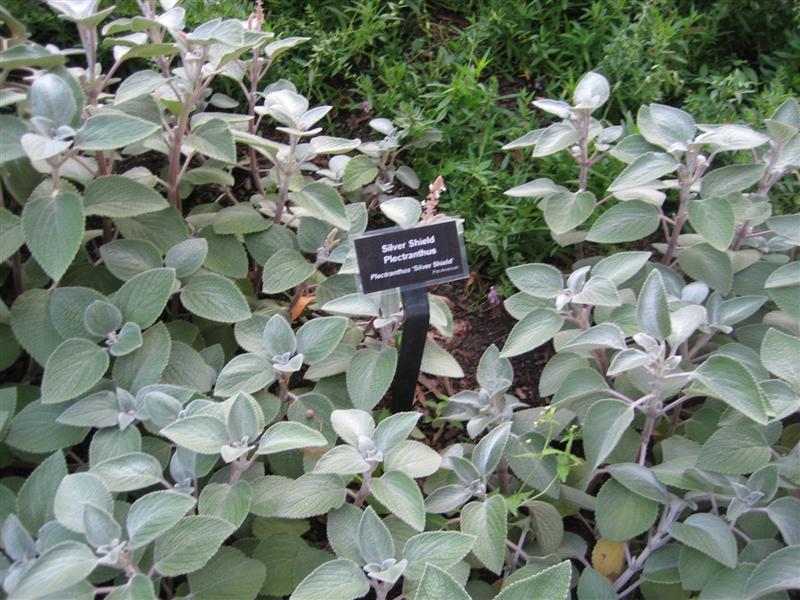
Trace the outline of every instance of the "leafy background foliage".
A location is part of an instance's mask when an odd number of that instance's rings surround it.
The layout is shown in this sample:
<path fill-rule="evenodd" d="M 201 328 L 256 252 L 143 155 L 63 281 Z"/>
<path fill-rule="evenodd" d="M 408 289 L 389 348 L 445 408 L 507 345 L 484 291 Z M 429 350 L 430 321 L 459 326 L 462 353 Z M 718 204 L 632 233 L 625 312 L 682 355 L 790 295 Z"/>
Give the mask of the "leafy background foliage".
<path fill-rule="evenodd" d="M 214 3 L 149 1 L 112 7 L 51 0 L 49 6 L 81 39 L 77 53 L 38 45 L 11 11 L 0 12 L 9 36 L 0 55 L 3 115 L 2 171 L 3 365 L 11 383 L 0 388 L 1 459 L 14 474 L 2 478 L 2 587 L 9 598 L 157 596 L 335 598 L 548 598 L 783 597 L 800 586 L 800 442 L 798 434 L 800 330 L 799 215 L 788 183 L 800 167 L 800 104 L 781 87 L 795 77 L 772 39 L 740 50 L 744 59 L 758 51 L 773 82 L 750 101 L 748 74 L 682 70 L 700 42 L 716 40 L 736 15 L 714 3 L 711 33 L 693 28 L 700 14 L 652 1 L 630 18 L 629 3 L 591 4 L 574 15 L 529 4 L 481 3 L 456 46 L 447 27 L 426 20 L 437 5 L 361 3 L 343 10 L 331 5 L 280 15 L 233 2 L 221 19 Z M 477 388 L 447 398 L 435 425 L 464 429 L 452 444 L 431 448 L 418 411 L 389 415 L 380 407 L 394 376 L 403 312 L 398 293 L 367 296 L 357 292 L 351 237 L 378 221 L 408 227 L 435 219 L 442 188 L 435 184 L 423 205 L 414 197 L 427 175 L 404 164 L 411 152 L 449 177 L 478 157 L 484 191 L 506 189 L 515 214 L 534 215 L 555 242 L 544 254 L 578 255 L 566 272 L 543 262 L 516 264 L 505 273 L 516 290 L 504 307 L 518 322 L 501 348 L 490 344 L 476 369 Z M 532 107 L 548 114 L 525 134 L 528 96 L 519 97 L 521 119 L 497 102 L 502 79 L 482 80 L 490 54 L 478 58 L 483 43 L 514 60 L 526 49 L 506 40 L 555 35 L 508 16 L 535 9 L 540 22 L 568 20 L 558 35 L 583 49 L 581 60 L 558 72 L 558 54 L 535 66 L 560 77 L 556 99 L 537 98 Z M 462 377 L 459 363 L 437 343 L 453 334 L 453 318 L 445 300 L 430 294 L 432 321 L 421 370 L 431 375 Z M 509 393 L 515 376 L 509 359 L 547 344 L 556 350 L 539 377 L 543 406 L 531 407 Z M 348 99 L 360 119 L 338 138 L 339 113 L 297 91 Z M 467 121 L 483 130 L 480 154 L 453 154 L 454 132 Z M 434 72 L 422 85 L 400 55 L 407 41 Z M 684 102 L 695 114 L 663 103 L 678 99 L 685 77 L 708 87 Z M 469 195 L 450 204 L 479 223 L 468 235 L 480 247 L 480 216 Z M 265 33 L 284 21 L 290 34 L 323 28 L 328 19 L 337 26 L 311 39 Z M 357 67 L 366 63 L 388 83 L 404 81 L 381 93 Z M 751 26 L 783 32 L 781 6 Z M 647 31 L 659 70 L 643 69 L 642 32 Z M 435 52 L 405 22 L 431 26 Z M 513 161 L 487 162 L 499 139 Z M 399 109 L 390 119 L 369 114 L 382 106 Z M 414 97 L 420 105 L 389 101 L 395 92 Z M 584 23 L 603 14 L 609 21 L 589 32 Z M 374 44 L 392 39 L 387 55 L 375 55 Z M 488 126 L 503 117 L 510 123 L 499 133 Z M 533 156 L 535 178 L 521 182 Z M 460 13 L 445 5 L 456 28 Z M 305 43 L 314 58 L 298 58 Z M 31 26 L 53 26 L 41 16 Z"/>

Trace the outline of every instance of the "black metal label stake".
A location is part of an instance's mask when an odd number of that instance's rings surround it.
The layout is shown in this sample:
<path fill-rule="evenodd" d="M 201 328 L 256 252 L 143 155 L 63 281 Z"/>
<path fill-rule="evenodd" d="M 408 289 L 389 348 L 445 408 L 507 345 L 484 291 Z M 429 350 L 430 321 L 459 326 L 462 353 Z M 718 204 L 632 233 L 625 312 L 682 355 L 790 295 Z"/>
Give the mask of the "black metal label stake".
<path fill-rule="evenodd" d="M 460 222 L 454 219 L 447 219 L 435 223 L 406 229 L 390 228 L 369 232 L 353 240 L 363 293 L 371 293 L 400 287 L 404 318 L 398 363 L 392 386 L 392 412 L 411 410 L 429 323 L 429 305 L 427 295 L 427 286 L 468 277 L 468 267 L 464 250 L 463 233 L 459 228 Z"/>

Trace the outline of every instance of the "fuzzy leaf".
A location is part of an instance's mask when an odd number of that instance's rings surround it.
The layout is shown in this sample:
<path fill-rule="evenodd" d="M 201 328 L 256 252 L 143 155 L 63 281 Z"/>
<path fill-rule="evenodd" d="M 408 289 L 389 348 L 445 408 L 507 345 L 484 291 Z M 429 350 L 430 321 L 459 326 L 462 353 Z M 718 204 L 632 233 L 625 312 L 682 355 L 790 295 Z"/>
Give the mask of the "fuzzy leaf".
<path fill-rule="evenodd" d="M 276 294 L 294 287 L 302 283 L 312 275 L 316 270 L 313 264 L 309 263 L 300 253 L 292 249 L 281 249 L 274 253 L 264 264 L 262 282 L 262 291 L 266 294 Z"/>
<path fill-rule="evenodd" d="M 370 410 L 378 404 L 389 388 L 394 377 L 397 360 L 397 349 L 388 346 L 380 350 L 367 348 L 359 350 L 353 357 L 347 370 L 346 378 L 347 390 L 355 407 L 364 410 Z"/>
<path fill-rule="evenodd" d="M 503 588 L 494 600 L 528 600 L 532 598 L 539 600 L 564 600 L 568 597 L 570 585 L 571 569 L 569 561 L 565 561 L 537 573 L 532 576 L 513 583 Z"/>
<path fill-rule="evenodd" d="M 271 425 L 261 437 L 257 454 L 270 454 L 301 448 L 327 446 L 327 440 L 321 433 L 303 424 L 289 421 L 283 421 Z"/>
<path fill-rule="evenodd" d="M 169 206 L 166 200 L 157 192 L 150 187 L 124 176 L 110 175 L 94 179 L 87 185 L 84 195 L 84 211 L 86 215 L 95 215 L 107 217 L 133 217 L 162 210 Z"/>
<path fill-rule="evenodd" d="M 730 529 L 722 519 L 709 513 L 697 513 L 690 515 L 683 523 L 672 523 L 668 529 L 669 533 L 679 541 L 694 549 L 699 551 L 731 569 L 735 568 L 737 564 L 737 552 L 736 541 Z"/>
<path fill-rule="evenodd" d="M 172 291 L 175 275 L 173 269 L 159 268 L 143 272 L 127 281 L 112 297 L 113 303 L 121 310 L 124 320 L 135 322 L 143 329 L 150 327 L 158 318 L 164 309 Z"/>
<path fill-rule="evenodd" d="M 483 564 L 486 568 L 498 575 L 501 573 L 505 559 L 505 542 L 507 535 L 507 508 L 505 500 L 502 495 L 494 495 L 481 502 L 472 502 L 463 507 L 461 514 L 460 531 L 476 537 L 472 552 Z"/>
<path fill-rule="evenodd" d="M 93 466 L 89 472 L 98 477 L 110 492 L 126 492 L 148 487 L 162 480 L 162 468 L 159 462 L 152 455 L 141 452 L 132 452 L 105 460 Z"/>
<path fill-rule="evenodd" d="M 598 527 L 601 536 L 605 539 L 615 541 L 624 541 L 634 538 L 648 529 L 655 522 L 660 504 L 630 491 L 611 478 L 604 484 L 597 496 L 596 514 Z"/>
<path fill-rule="evenodd" d="M 649 334 L 660 340 L 666 339 L 671 333 L 671 323 L 666 290 L 660 272 L 654 268 L 646 279 L 639 293 L 636 308 L 637 319 L 644 332 Z"/>
<path fill-rule="evenodd" d="M 156 491 L 143 496 L 134 502 L 127 516 L 126 527 L 129 538 L 129 548 L 134 549 L 143 547 L 177 524 L 195 504 L 195 500 L 193 496 L 172 491 Z"/>
<path fill-rule="evenodd" d="M 181 301 L 188 310 L 194 314 L 213 321 L 225 323 L 232 323 L 245 320 L 251 317 L 251 313 L 243 294 L 229 279 L 214 273 L 206 273 L 190 280 L 181 293 Z"/>
<path fill-rule="evenodd" d="M 709 389 L 713 395 L 754 421 L 761 424 L 766 424 L 768 420 L 766 410 L 766 400 L 762 390 L 749 370 L 741 363 L 729 357 L 717 355 L 709 358 L 698 369 L 694 371 L 693 376 Z"/>
<path fill-rule="evenodd" d="M 84 232 L 83 200 L 72 188 L 66 187 L 54 195 L 46 183 L 35 189 L 24 206 L 22 213 L 22 223 L 28 248 L 44 271 L 55 281 L 60 280 L 72 262 L 82 243 Z"/>
<path fill-rule="evenodd" d="M 506 358 L 516 356 L 530 351 L 546 343 L 561 329 L 564 319 L 555 310 L 544 308 L 535 308 L 514 326 L 506 341 L 500 356 Z"/>
<path fill-rule="evenodd" d="M 157 572 L 166 576 L 175 576 L 195 571 L 203 567 L 217 551 L 222 543 L 235 529 L 233 525 L 220 518 L 208 516 L 190 516 L 183 519 L 174 527 L 161 536 L 156 542 L 154 556 L 154 566 Z"/>
<path fill-rule="evenodd" d="M 99 114 L 89 117 L 77 133 L 75 140 L 75 147 L 81 150 L 90 151 L 103 151 L 117 149 L 141 141 L 160 130 L 160 126 L 151 122 L 135 117 L 118 113 L 112 114 Z"/>
<path fill-rule="evenodd" d="M 445 570 L 430 563 L 427 563 L 424 568 L 416 592 L 415 598 L 421 600 L 426 598 L 441 600 L 470 600 L 470 596 L 462 586 Z"/>
<path fill-rule="evenodd" d="M 221 419 L 206 415 L 193 415 L 178 420 L 161 430 L 161 434 L 180 446 L 201 454 L 217 454 L 222 446 L 228 444 L 228 436 L 225 424 Z"/>
<path fill-rule="evenodd" d="M 360 567 L 352 561 L 347 559 L 338 559 L 325 563 L 318 567 L 303 579 L 291 595 L 290 600 L 317 600 L 324 597 L 328 600 L 354 600 L 365 596 L 370 588 L 368 581 Z"/>
<path fill-rule="evenodd" d="M 32 566 L 22 577 L 17 585 L 8 597 L 17 600 L 31 600 L 52 594 L 56 595 L 87 577 L 94 569 L 97 563 L 97 559 L 92 551 L 84 544 L 74 541 L 64 541 L 48 549 L 34 562 Z"/>
<path fill-rule="evenodd" d="M 656 207 L 638 200 L 632 200 L 625 202 L 619 203 L 603 213 L 591 227 L 586 237 L 587 241 L 599 243 L 615 243 L 635 241 L 650 235 L 659 227 L 660 217 Z"/>
<path fill-rule="evenodd" d="M 240 550 L 231 546 L 223 546 L 213 558 L 201 569 L 193 572 L 188 575 L 189 586 L 191 591 L 191 597 L 200 600 L 217 600 L 223 596 L 227 600 L 251 600 L 257 596 L 266 577 L 266 566 L 259 561 L 248 557 Z"/>
<path fill-rule="evenodd" d="M 90 390 L 102 377 L 109 365 L 109 358 L 107 353 L 93 342 L 80 338 L 72 338 L 61 343 L 48 358 L 42 383 L 42 404 L 55 404 L 68 401 Z"/>
<path fill-rule="evenodd" d="M 425 511 L 422 494 L 416 482 L 404 473 L 398 470 L 387 472 L 379 478 L 370 480 L 370 490 L 377 500 L 404 522 L 417 531 L 423 531 L 425 524 Z"/>
<path fill-rule="evenodd" d="M 231 397 L 240 392 L 255 393 L 275 382 L 276 376 L 271 364 L 261 356 L 253 353 L 246 353 L 234 357 L 219 373 L 214 390 L 214 395 L 224 397 Z"/>

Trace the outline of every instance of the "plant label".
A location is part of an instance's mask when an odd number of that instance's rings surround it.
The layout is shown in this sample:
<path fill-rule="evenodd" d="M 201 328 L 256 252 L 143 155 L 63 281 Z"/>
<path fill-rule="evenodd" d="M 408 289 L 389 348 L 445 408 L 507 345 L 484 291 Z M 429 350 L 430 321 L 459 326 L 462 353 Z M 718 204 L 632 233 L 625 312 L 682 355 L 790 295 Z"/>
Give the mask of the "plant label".
<path fill-rule="evenodd" d="M 369 232 L 355 239 L 354 242 L 362 292 L 369 293 L 395 288 L 423 287 L 468 277 L 468 265 L 466 260 L 461 222 L 455 219 L 448 219 L 431 224 L 404 229 L 390 228 Z"/>

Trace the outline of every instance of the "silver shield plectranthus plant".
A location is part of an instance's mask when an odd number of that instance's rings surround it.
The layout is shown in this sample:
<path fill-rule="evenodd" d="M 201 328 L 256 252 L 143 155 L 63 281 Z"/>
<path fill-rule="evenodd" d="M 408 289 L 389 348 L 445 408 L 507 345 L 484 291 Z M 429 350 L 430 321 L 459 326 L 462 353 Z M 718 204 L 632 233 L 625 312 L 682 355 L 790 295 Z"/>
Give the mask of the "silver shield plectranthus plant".
<path fill-rule="evenodd" d="M 0 6 L 4 35 L 0 49 L 0 152 L 1 368 L 0 460 L 14 472 L 0 479 L 0 582 L 8 598 L 287 598 L 299 600 L 486 598 L 564 600 L 572 591 L 584 600 L 633 594 L 757 598 L 797 587 L 800 528 L 798 427 L 790 419 L 798 408 L 798 215 L 773 216 L 770 195 L 800 163 L 800 107 L 788 99 L 760 132 L 742 125 L 698 126 L 681 110 L 653 104 L 640 110 L 637 134 L 604 125 L 591 114 L 609 98 L 608 84 L 596 73 L 581 79 L 572 102 L 536 101 L 563 121 L 510 144 L 541 156 L 567 149 L 580 169 L 577 192 L 541 178 L 508 193 L 537 198 L 558 243 L 638 243 L 635 249 L 579 262 L 566 278 L 551 265 L 514 266 L 508 276 L 521 291 L 505 304 L 519 322 L 501 350 L 491 345 L 477 369 L 478 390 L 453 395 L 439 419 L 459 434 L 440 450 L 425 441 L 430 421 L 411 411 L 388 416 L 381 406 L 394 377 L 404 316 L 399 292 L 368 296 L 358 291 L 352 241 L 376 217 L 407 227 L 434 220 L 443 181 L 434 182 L 425 209 L 413 195 L 421 181 L 400 157 L 439 138 L 436 131 L 378 117 L 369 122 L 377 142 L 335 137 L 328 105 L 311 103 L 296 86 L 272 73 L 282 57 L 308 39 L 267 33 L 261 1 L 247 20 L 215 19 L 191 28 L 179 0 L 137 0 L 140 15 L 110 20 L 115 7 L 95 1 L 49 0 L 48 5 L 76 30 L 81 48 L 62 49 L 30 40 L 24 25 Z M 444 299 L 429 294 L 431 323 L 421 371 L 434 376 L 462 378 L 462 368 L 440 342 L 454 334 L 453 317 Z M 529 408 L 510 393 L 514 376 L 509 359 L 553 340 L 556 353 L 540 376 L 539 392 L 551 405 Z M 594 166 L 610 156 L 628 164 L 599 202 L 590 188 Z M 595 219 L 595 208 L 614 203 Z"/>
<path fill-rule="evenodd" d="M 484 355 L 478 375 L 481 390 L 453 395 L 441 417 L 465 421 L 472 437 L 489 423 L 511 423 L 505 451 L 509 510 L 527 506 L 529 515 L 508 522 L 520 536 L 513 555 L 536 563 L 575 557 L 583 566 L 576 589 L 578 599 L 626 597 L 777 598 L 800 587 L 800 429 L 795 421 L 800 407 L 800 383 L 797 367 L 800 356 L 800 214 L 778 214 L 781 204 L 772 198 L 785 177 L 800 173 L 800 105 L 795 98 L 786 98 L 760 131 L 743 124 L 700 125 L 685 111 L 656 103 L 639 108 L 634 131 L 606 125 L 592 115 L 609 100 L 610 86 L 602 75 L 590 72 L 578 82 L 571 101 L 537 100 L 534 105 L 562 120 L 505 145 L 507 151 L 531 148 L 534 159 L 566 150 L 578 167 L 577 190 L 541 177 L 505 192 L 514 198 L 534 198 L 558 244 L 633 244 L 633 249 L 614 247 L 607 255 L 579 260 L 567 276 L 554 266 L 538 263 L 510 267 L 506 273 L 519 292 L 506 300 L 506 309 L 518 321 L 499 353 L 493 346 Z M 512 371 L 499 360 L 527 353 L 549 342 L 556 351 L 540 375 L 539 394 L 548 399 L 548 407 L 518 410 L 516 399 L 506 395 Z M 460 454 L 446 455 L 442 466 L 454 472 L 431 497 L 450 487 L 463 495 L 479 495 L 482 486 L 470 486 Z M 590 187 L 596 164 L 615 159 L 625 164 L 600 201 Z M 564 517 L 577 518 L 588 538 L 564 531 Z M 788 183 L 789 205 L 796 210 L 797 188 Z"/>

